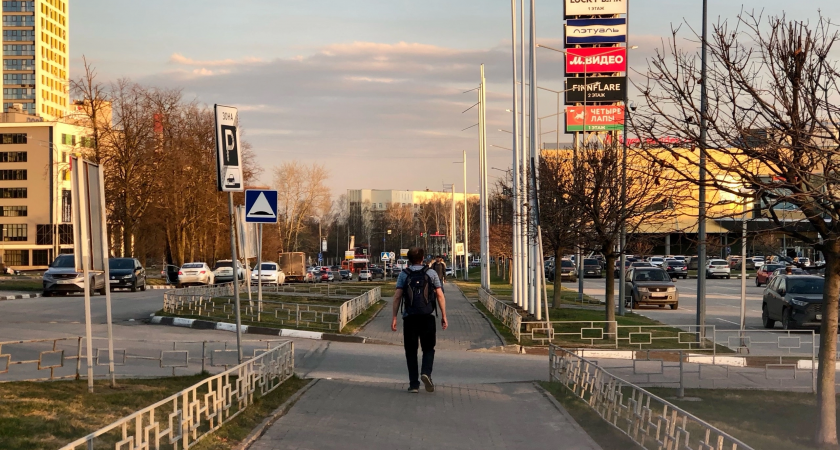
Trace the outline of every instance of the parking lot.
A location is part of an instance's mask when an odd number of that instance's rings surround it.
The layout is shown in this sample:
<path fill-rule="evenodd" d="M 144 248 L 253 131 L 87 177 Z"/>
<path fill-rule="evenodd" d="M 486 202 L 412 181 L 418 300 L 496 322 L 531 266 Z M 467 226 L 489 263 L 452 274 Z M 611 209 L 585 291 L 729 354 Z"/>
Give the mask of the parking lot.
<path fill-rule="evenodd" d="M 715 326 L 719 329 L 739 329 L 740 311 L 740 280 L 733 275 L 733 279 L 706 279 L 706 324 Z M 680 299 L 679 309 L 675 310 L 653 306 L 643 306 L 635 312 L 670 325 L 691 325 L 696 323 L 697 279 L 675 280 L 677 285 Z M 746 324 L 748 329 L 763 329 L 761 318 L 761 305 L 762 295 L 765 287 L 756 287 L 754 278 L 748 278 L 747 282 L 746 297 Z M 605 297 L 604 293 L 605 279 L 585 279 L 584 294 L 603 300 Z M 563 282 L 564 287 L 577 291 L 578 284 Z M 616 282 L 615 291 L 617 296 L 618 290 L 618 283 Z"/>

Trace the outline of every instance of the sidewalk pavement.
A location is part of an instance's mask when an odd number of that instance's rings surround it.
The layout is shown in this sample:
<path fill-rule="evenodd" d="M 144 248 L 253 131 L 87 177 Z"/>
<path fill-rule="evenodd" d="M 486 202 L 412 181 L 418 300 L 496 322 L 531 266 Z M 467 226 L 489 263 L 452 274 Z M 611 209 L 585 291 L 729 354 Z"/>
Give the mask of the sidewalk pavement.
<path fill-rule="evenodd" d="M 519 449 L 552 448 L 597 450 L 601 449 L 563 409 L 547 398 L 531 383 L 514 383 L 471 385 L 438 385 L 435 393 L 407 394 L 407 384 L 354 382 L 321 379 L 284 416 L 272 425 L 260 439 L 251 446 L 250 450 L 313 449 L 319 450 L 360 448 L 369 449 Z"/>
<path fill-rule="evenodd" d="M 482 315 L 470 303 L 457 287 L 452 283 L 445 283 L 444 287 L 448 322 L 448 329 L 444 331 L 438 326 L 436 349 L 466 350 L 495 347 L 504 345 L 503 341 L 497 336 L 492 327 Z M 391 331 L 392 311 L 392 299 L 384 299 L 389 302 L 370 323 L 362 330 L 358 334 L 378 342 L 403 346 L 402 331 L 402 319 L 398 318 L 398 327 L 397 332 Z"/>

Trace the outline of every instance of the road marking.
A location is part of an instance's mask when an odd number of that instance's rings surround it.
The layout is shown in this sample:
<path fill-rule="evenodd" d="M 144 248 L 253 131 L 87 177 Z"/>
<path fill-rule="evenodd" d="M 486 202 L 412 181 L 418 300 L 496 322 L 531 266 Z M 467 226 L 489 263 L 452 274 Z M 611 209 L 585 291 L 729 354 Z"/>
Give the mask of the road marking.
<path fill-rule="evenodd" d="M 717 320 L 718 320 L 732 324 L 741 326 L 740 325 L 740 324 L 735 322 L 720 318 L 717 318 Z"/>

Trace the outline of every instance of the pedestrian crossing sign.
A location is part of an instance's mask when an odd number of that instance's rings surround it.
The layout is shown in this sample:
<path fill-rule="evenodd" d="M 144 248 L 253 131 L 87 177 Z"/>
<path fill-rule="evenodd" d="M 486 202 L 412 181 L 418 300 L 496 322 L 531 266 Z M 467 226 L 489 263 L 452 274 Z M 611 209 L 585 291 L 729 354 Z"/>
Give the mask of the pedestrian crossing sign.
<path fill-rule="evenodd" d="M 245 219 L 247 223 L 277 223 L 278 220 L 277 215 L 278 191 L 274 190 L 245 190 L 245 206 L 246 214 Z"/>

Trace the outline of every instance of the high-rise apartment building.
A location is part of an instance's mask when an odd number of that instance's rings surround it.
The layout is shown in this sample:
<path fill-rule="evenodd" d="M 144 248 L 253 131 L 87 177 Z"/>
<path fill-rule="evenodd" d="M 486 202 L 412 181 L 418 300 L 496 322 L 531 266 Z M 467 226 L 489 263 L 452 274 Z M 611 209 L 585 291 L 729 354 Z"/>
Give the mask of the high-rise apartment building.
<path fill-rule="evenodd" d="M 49 121 L 63 117 L 69 108 L 69 83 L 68 0 L 28 0 L 26 1 L 2 1 L 3 69 L 3 112 L 8 111 L 13 104 L 20 104 L 23 111 L 32 115 L 38 115 Z"/>

